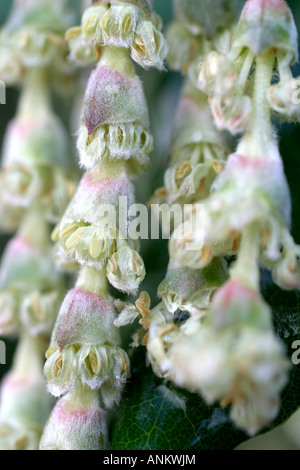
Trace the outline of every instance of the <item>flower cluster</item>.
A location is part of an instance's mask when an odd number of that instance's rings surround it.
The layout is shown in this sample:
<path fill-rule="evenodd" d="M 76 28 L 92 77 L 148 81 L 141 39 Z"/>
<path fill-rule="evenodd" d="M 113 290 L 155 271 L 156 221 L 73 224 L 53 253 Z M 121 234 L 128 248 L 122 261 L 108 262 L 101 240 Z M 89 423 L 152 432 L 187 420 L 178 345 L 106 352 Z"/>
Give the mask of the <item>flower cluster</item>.
<path fill-rule="evenodd" d="M 163 69 L 163 64 L 167 51 L 167 45 L 161 32 L 162 24 L 161 18 L 152 10 L 152 0 L 114 0 L 109 2 L 105 0 L 100 0 L 92 3 L 94 4 L 86 10 L 82 18 L 82 23 L 80 27 L 75 27 L 70 29 L 67 35 L 71 45 L 71 58 L 83 63 L 96 61 L 100 58 L 103 46 L 112 46 L 129 49 L 133 60 L 144 68 L 155 67 L 159 69 Z"/>

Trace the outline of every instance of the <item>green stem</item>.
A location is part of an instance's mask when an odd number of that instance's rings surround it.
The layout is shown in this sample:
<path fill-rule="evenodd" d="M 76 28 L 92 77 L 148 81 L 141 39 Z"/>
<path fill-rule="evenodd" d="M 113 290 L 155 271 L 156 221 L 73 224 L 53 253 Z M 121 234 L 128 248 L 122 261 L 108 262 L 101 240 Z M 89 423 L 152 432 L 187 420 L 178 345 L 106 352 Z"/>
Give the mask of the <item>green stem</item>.
<path fill-rule="evenodd" d="M 45 114 L 49 114 L 49 109 L 51 109 L 50 98 L 47 76 L 43 69 L 36 68 L 29 71 L 26 78 L 18 107 L 18 116 L 27 122 L 31 119 L 44 116 Z"/>
<path fill-rule="evenodd" d="M 17 349 L 15 355 L 13 365 L 13 373 L 21 379 L 27 379 L 31 377 L 33 378 L 42 376 L 43 361 L 42 359 L 45 348 L 44 340 L 40 337 L 35 337 L 31 336 L 29 332 L 24 329 L 21 334 Z"/>
<path fill-rule="evenodd" d="M 254 58 L 254 54 L 250 51 L 248 51 L 245 58 L 243 65 L 240 71 L 238 79 L 236 83 L 236 91 L 239 93 L 243 94 L 245 89 L 250 72 L 253 64 Z"/>
<path fill-rule="evenodd" d="M 106 298 L 109 296 L 108 289 L 108 283 L 106 275 L 106 266 L 104 265 L 101 270 L 95 269 L 88 266 L 84 266 L 81 270 L 77 282 L 75 286 L 83 288 L 83 289 L 101 296 L 101 297 Z"/>
<path fill-rule="evenodd" d="M 116 70 L 121 74 L 127 77 L 131 78 L 135 77 L 135 70 L 132 62 L 126 48 L 111 46 L 105 46 L 103 50 L 101 58 L 101 66 L 106 62 L 112 68 Z"/>
<path fill-rule="evenodd" d="M 254 290 L 259 291 L 260 278 L 260 274 L 258 262 L 260 251 L 260 230 L 256 223 L 251 226 L 246 228 L 242 236 L 241 244 L 237 261 L 230 273 L 231 278 Z"/>
<path fill-rule="evenodd" d="M 32 245 L 42 249 L 49 247 L 50 241 L 50 237 L 49 224 L 45 221 L 43 209 L 42 210 L 41 206 L 37 203 L 30 207 L 25 214 L 24 218 L 18 232 L 19 235 Z"/>
<path fill-rule="evenodd" d="M 127 162 L 123 160 L 118 160 L 114 161 L 102 162 L 94 169 L 94 173 L 99 175 L 99 178 L 103 179 L 119 177 L 123 175 L 125 176 L 127 175 L 126 171 L 127 167 L 126 169 Z"/>
<path fill-rule="evenodd" d="M 275 60 L 274 56 L 269 53 L 257 56 L 256 60 L 255 81 L 252 102 L 253 106 L 251 122 L 249 129 L 240 143 L 238 149 L 238 153 L 242 154 L 246 154 L 248 158 L 258 159 L 267 158 L 273 148 L 276 144 L 273 134 L 271 119 L 271 112 L 267 96 L 268 91 L 271 85 L 274 71 L 273 70 Z"/>

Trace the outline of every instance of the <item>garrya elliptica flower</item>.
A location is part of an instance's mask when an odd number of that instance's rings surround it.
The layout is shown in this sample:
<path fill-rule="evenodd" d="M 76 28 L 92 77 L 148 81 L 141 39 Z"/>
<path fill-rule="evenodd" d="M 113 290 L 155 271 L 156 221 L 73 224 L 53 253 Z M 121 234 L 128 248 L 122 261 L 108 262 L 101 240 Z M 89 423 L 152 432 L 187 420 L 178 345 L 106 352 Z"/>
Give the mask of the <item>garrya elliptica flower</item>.
<path fill-rule="evenodd" d="M 57 403 L 44 430 L 40 446 L 41 450 L 64 449 L 108 449 L 107 427 L 105 410 L 116 406 L 120 400 L 123 387 L 130 373 L 129 358 L 121 346 L 120 330 L 115 326 L 116 310 L 108 289 L 110 284 L 120 291 L 135 294 L 145 275 L 144 263 L 138 252 L 137 243 L 128 236 L 129 221 L 128 209 L 134 202 L 134 188 L 128 177 L 137 176 L 146 169 L 153 146 L 153 140 L 149 130 L 148 109 L 141 82 L 135 72 L 131 59 L 146 68 L 153 66 L 162 69 L 167 47 L 160 30 L 162 22 L 152 10 L 151 2 L 122 0 L 117 2 L 97 1 L 83 14 L 81 27 L 69 30 L 66 36 L 70 41 L 71 58 L 80 64 L 99 59 L 96 69 L 92 72 L 88 82 L 83 104 L 77 145 L 81 165 L 86 172 L 83 176 L 76 192 L 62 219 L 53 232 L 53 240 L 57 242 L 57 253 L 63 254 L 63 265 L 73 265 L 81 270 L 75 288 L 69 291 L 63 302 L 53 331 L 44 371 L 48 381 L 48 390 L 57 397 L 64 395 Z"/>
<path fill-rule="evenodd" d="M 5 249 L 0 269 L 0 334 L 9 337 L 20 337 L 13 367 L 3 381 L 1 389 L 0 424 L 0 448 L 14 450 L 36 450 L 48 415 L 53 405 L 53 399 L 47 394 L 43 374 L 43 357 L 65 290 L 64 278 L 55 268 L 50 241 L 50 223 L 57 220 L 64 211 L 73 191 L 67 133 L 51 108 L 49 85 L 61 84 L 69 81 L 71 69 L 67 61 L 67 48 L 64 38 L 65 29 L 69 26 L 69 19 L 66 15 L 66 2 L 31 0 L 24 1 L 17 0 L 10 16 L 0 34 L 0 77 L 6 84 L 22 86 L 21 96 L 16 117 L 10 123 L 5 137 L 0 175 L 0 193 L 1 231 L 18 231 Z"/>

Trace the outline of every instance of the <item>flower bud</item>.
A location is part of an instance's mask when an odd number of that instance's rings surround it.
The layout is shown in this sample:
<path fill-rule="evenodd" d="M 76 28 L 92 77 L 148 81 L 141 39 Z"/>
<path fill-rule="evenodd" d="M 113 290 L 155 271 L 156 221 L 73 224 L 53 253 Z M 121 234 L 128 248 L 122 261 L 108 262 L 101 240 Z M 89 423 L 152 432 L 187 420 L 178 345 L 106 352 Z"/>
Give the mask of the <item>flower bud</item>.
<path fill-rule="evenodd" d="M 52 412 L 44 430 L 40 445 L 40 450 L 103 450 L 108 448 L 108 437 L 105 413 L 99 406 L 96 392 L 89 392 L 83 388 L 80 395 L 81 401 L 78 396 L 78 391 L 71 392 L 58 401 Z"/>
<path fill-rule="evenodd" d="M 257 292 L 249 288 L 234 280 L 231 280 L 218 290 L 214 296 L 211 309 L 210 322 L 216 330 L 221 330 L 237 324 L 242 324 L 253 328 L 257 328 L 261 331 L 271 329 L 272 325 L 271 324 L 270 309 L 264 302 Z"/>
<path fill-rule="evenodd" d="M 290 62 L 296 61 L 298 57 L 298 36 L 294 20 L 290 9 L 284 0 L 248 0 L 242 12 L 241 17 L 233 38 L 233 48 L 240 50 L 244 48 L 250 49 L 256 55 L 269 51 L 275 51 L 279 54 L 284 54 L 289 58 Z"/>
<path fill-rule="evenodd" d="M 0 180 L 3 191 L 2 197 L 5 205 L 6 206 L 20 207 L 28 209 L 37 198 L 44 190 L 42 181 L 43 177 L 43 172 L 36 171 L 35 169 L 31 172 L 23 167 L 18 167 L 14 166 L 0 173 Z"/>
<path fill-rule="evenodd" d="M 21 80 L 24 74 L 24 69 L 19 57 L 18 53 L 15 48 L 13 42 L 9 36 L 6 32 L 2 31 L 0 34 L 0 79 L 4 81 L 7 85 L 11 85 L 18 84 Z"/>
<path fill-rule="evenodd" d="M 162 25 L 161 20 L 152 10 L 152 3 L 146 0 L 140 1 L 129 0 L 115 2 L 99 1 L 86 11 L 83 16 L 81 28 L 76 29 L 76 37 L 78 34 L 78 40 L 75 45 L 76 50 L 80 34 L 87 48 L 92 44 L 97 52 L 101 46 L 110 46 L 131 49 L 131 58 L 145 68 L 152 67 L 163 68 L 163 63 L 168 51 L 167 45 L 160 31 Z M 76 28 L 72 28 L 67 34 L 67 39 L 73 39 Z M 72 51 L 72 55 L 76 56 L 76 52 Z"/>
<path fill-rule="evenodd" d="M 206 99 L 203 94 L 189 86 L 185 90 L 180 100 L 175 119 L 174 132 L 171 159 L 171 164 L 165 175 L 165 185 L 167 192 L 167 199 L 170 205 L 176 202 L 181 202 L 185 204 L 190 201 L 194 202 L 199 199 L 203 199 L 209 192 L 212 184 L 216 176 L 221 170 L 226 158 L 226 154 L 228 145 L 224 137 L 216 129 L 212 121 L 212 115 Z M 199 122 L 203 123 L 199 133 Z"/>
<path fill-rule="evenodd" d="M 106 12 L 110 9 L 107 3 L 103 3 L 101 4 L 97 2 L 97 4 L 92 6 L 85 11 L 82 17 L 82 26 L 76 29 L 80 35 L 82 33 L 82 38 L 85 42 L 81 41 L 86 45 L 90 42 L 96 44 L 103 44 L 103 38 L 101 20 Z M 71 28 L 67 33 L 66 38 L 68 41 L 70 38 L 70 32 L 75 28 Z M 70 44 L 71 48 L 72 50 L 72 44 Z"/>
<path fill-rule="evenodd" d="M 272 271 L 273 280 L 279 287 L 285 290 L 289 290 L 300 289 L 300 247 L 296 245 L 292 242 L 289 247 L 284 247 L 283 254 L 282 258 L 276 263 Z"/>
<path fill-rule="evenodd" d="M 209 233 L 214 233 L 216 238 L 217 236 L 210 228 L 210 221 L 207 217 L 206 210 L 204 213 L 201 206 L 198 210 L 198 206 L 191 205 L 190 209 L 190 213 L 186 213 L 185 220 L 183 224 L 175 228 L 170 241 L 169 248 L 171 258 L 177 261 L 181 266 L 185 266 L 194 269 L 202 269 L 208 266 L 212 261 L 214 257 L 222 256 L 225 254 L 232 254 L 237 251 L 239 239 L 236 234 L 231 231 L 225 239 L 224 238 L 211 242 Z"/>
<path fill-rule="evenodd" d="M 82 29 L 79 27 L 73 27 L 68 30 L 66 34 L 66 39 L 68 42 L 70 51 L 69 58 L 71 63 L 76 63 L 79 65 L 85 66 L 86 63 L 91 63 L 95 62 L 100 59 L 101 55 L 101 50 L 92 44 L 85 41 L 82 35 Z"/>
<path fill-rule="evenodd" d="M 116 250 L 116 240 L 119 238 L 127 240 L 128 208 L 134 203 L 133 186 L 125 176 L 113 178 L 105 178 L 96 172 L 85 173 L 80 183 L 76 193 L 67 210 L 62 220 L 55 230 L 52 237 L 54 241 L 59 241 L 66 252 L 70 253 L 73 259 L 79 263 L 99 268 L 109 259 Z"/>
<path fill-rule="evenodd" d="M 87 169 L 92 169 L 101 162 L 105 161 L 124 160 L 129 162 L 132 166 L 136 166 L 137 173 L 146 166 L 153 147 L 153 139 L 149 132 L 149 122 L 148 109 L 141 82 L 135 74 L 129 59 L 126 55 L 126 51 L 114 49 L 111 51 L 106 51 L 101 60 L 98 67 L 91 75 L 85 96 L 82 117 L 82 124 L 79 132 L 78 147 L 81 164 Z M 122 68 L 119 67 L 119 60 L 123 64 Z"/>
<path fill-rule="evenodd" d="M 208 268 L 201 270 L 195 270 L 183 267 L 172 268 L 171 262 L 166 278 L 159 286 L 158 291 L 158 295 L 163 301 L 166 307 L 171 313 L 175 313 L 179 309 L 182 311 L 186 311 L 191 314 L 196 314 L 204 310 L 209 306 L 212 296 L 217 289 L 226 279 L 225 267 L 220 259 L 215 259 Z"/>
<path fill-rule="evenodd" d="M 248 158 L 239 154 L 234 154 L 229 157 L 226 167 L 214 182 L 212 194 L 206 202 L 204 214 L 202 208 L 191 208 L 191 214 L 187 216 L 185 222 L 174 231 L 170 244 L 171 255 L 185 266 L 201 268 L 207 265 L 215 255 L 233 255 L 239 250 L 240 237 L 244 230 L 255 223 L 261 235 L 261 243 L 265 250 L 263 254 L 263 261 L 275 262 L 280 258 L 280 248 L 282 241 L 283 231 L 290 223 L 290 196 L 282 164 L 277 151 L 273 155 L 255 158 Z"/>
<path fill-rule="evenodd" d="M 211 309 L 204 324 L 198 331 L 191 335 L 180 335 L 172 347 L 162 367 L 169 372 L 176 383 L 202 395 L 209 404 L 220 401 L 222 408 L 231 405 L 230 416 L 237 426 L 252 435 L 265 426 L 276 417 L 279 409 L 279 402 L 280 394 L 287 381 L 289 365 L 288 361 L 284 356 L 283 347 L 274 334 L 273 329 L 270 310 L 256 291 L 247 288 L 235 281 L 230 281 L 219 290 L 213 299 Z"/>
<path fill-rule="evenodd" d="M 216 51 L 212 51 L 204 57 L 204 59 L 200 64 L 200 70 L 197 85 L 198 89 L 208 94 L 214 94 L 219 97 L 225 95 L 227 95 L 233 92 L 238 78 L 238 75 L 232 63 L 220 53 Z"/>
<path fill-rule="evenodd" d="M 48 0 L 38 3 L 27 2 L 21 4 L 15 3 L 10 16 L 4 28 L 4 34 L 9 35 L 12 51 L 12 62 L 9 67 L 18 62 L 25 68 L 34 68 L 51 66 L 56 61 L 58 56 L 62 57 L 62 67 L 66 61 L 66 45 L 63 39 L 64 32 L 72 20 L 67 10 L 65 0 L 57 4 Z M 20 79 L 19 75 L 16 68 L 14 74 L 8 73 L 11 82 Z M 4 74 L 8 72 L 4 64 Z"/>
<path fill-rule="evenodd" d="M 154 67 L 160 70 L 164 70 L 164 60 L 168 53 L 168 45 L 164 38 L 163 34 L 159 31 L 157 29 L 151 21 L 143 21 L 138 25 L 134 42 L 132 46 L 131 53 L 132 59 L 144 68 Z"/>
<path fill-rule="evenodd" d="M 117 289 L 123 292 L 126 292 L 135 295 L 141 283 L 145 277 L 145 269 L 143 261 L 140 255 L 134 250 L 127 245 L 121 245 L 109 260 L 107 267 L 107 277 L 110 283 Z"/>
<path fill-rule="evenodd" d="M 59 293 L 59 290 L 43 294 L 39 292 L 34 291 L 23 297 L 20 307 L 20 318 L 22 323 L 28 330 L 32 336 L 36 336 L 42 334 L 50 335 L 52 331 L 63 296 L 62 288 Z"/>
<path fill-rule="evenodd" d="M 51 250 L 45 249 L 41 249 L 28 243 L 23 237 L 17 236 L 9 242 L 3 255 L 0 273 L 0 289 L 12 288 L 24 291 L 27 295 L 30 290 L 36 291 L 37 289 L 41 292 L 46 292 L 53 289 L 59 288 L 62 282 L 61 276 L 56 272 L 51 255 Z"/>
<path fill-rule="evenodd" d="M 106 300 L 91 292 L 86 291 L 81 288 L 75 288 L 67 294 L 62 304 L 52 336 L 52 341 L 57 343 L 60 349 L 66 348 L 68 346 L 76 344 L 83 345 L 101 345 L 108 342 L 114 345 L 119 345 L 120 339 L 118 328 L 114 327 L 115 313 L 115 309 L 109 300 Z"/>
<path fill-rule="evenodd" d="M 122 349 L 112 346 L 105 345 L 101 346 L 83 346 L 79 352 L 79 372 L 82 384 L 87 386 L 93 390 L 100 389 L 100 394 L 104 403 L 106 408 L 110 408 L 116 403 L 120 401 L 122 389 L 129 375 L 129 360 L 127 354 Z M 106 389 L 108 386 L 111 393 L 107 396 Z"/>
<path fill-rule="evenodd" d="M 62 49 L 64 45 L 63 39 L 58 36 L 50 35 L 47 33 L 43 34 L 34 27 L 27 27 L 26 29 L 22 30 L 16 34 L 15 38 L 23 66 L 27 68 L 46 67 L 52 62 L 53 62 L 57 53 L 58 44 L 59 42 Z"/>
<path fill-rule="evenodd" d="M 118 47 L 122 47 L 129 48 L 132 44 L 138 21 L 138 9 L 131 5 L 114 4 L 101 15 L 101 20 L 99 16 L 102 12 L 97 12 L 97 16 L 99 17 L 96 33 L 96 39 L 97 43 L 109 44 Z M 97 8 L 103 9 L 104 4 Z M 83 24 L 83 31 L 85 31 L 85 27 Z"/>
<path fill-rule="evenodd" d="M 15 335 L 21 325 L 26 327 L 34 337 L 42 333 L 50 333 L 54 323 L 57 312 L 57 308 L 62 299 L 64 284 L 62 277 L 56 271 L 52 259 L 51 250 L 44 250 L 29 244 L 26 240 L 18 236 L 9 242 L 4 253 L 0 273 L 0 302 L 2 306 L 0 317 L 0 331 L 10 335 Z"/>

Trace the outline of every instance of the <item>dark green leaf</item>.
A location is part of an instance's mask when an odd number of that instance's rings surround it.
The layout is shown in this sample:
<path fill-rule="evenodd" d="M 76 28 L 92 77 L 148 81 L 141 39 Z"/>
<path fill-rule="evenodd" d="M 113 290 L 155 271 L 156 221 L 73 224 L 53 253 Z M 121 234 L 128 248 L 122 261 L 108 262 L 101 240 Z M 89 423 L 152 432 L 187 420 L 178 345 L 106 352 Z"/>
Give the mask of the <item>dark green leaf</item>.
<path fill-rule="evenodd" d="M 154 375 L 151 369 L 144 366 L 144 355 L 143 350 L 139 350 L 134 359 L 134 369 L 132 379 L 127 389 L 126 395 L 112 424 L 112 450 L 225 450 L 233 449 L 249 438 L 246 434 L 237 429 L 228 418 L 228 411 L 217 406 L 213 407 L 208 407 L 199 396 L 177 388 L 169 382 L 161 380 Z M 274 327 L 286 346 L 287 353 L 291 358 L 294 351 L 292 348 L 293 342 L 300 338 L 299 331 L 300 320 L 299 315 L 300 297 L 298 293 L 284 293 L 270 282 L 268 275 L 263 275 L 263 289 L 266 299 L 273 309 L 274 315 Z M 280 412 L 276 420 L 265 432 L 287 420 L 299 408 L 300 384 L 300 366 L 293 366 L 289 384 L 282 394 L 282 404 Z"/>
<path fill-rule="evenodd" d="M 127 395 L 123 402 L 113 423 L 112 450 L 184 450 L 207 449 L 227 449 L 229 440 L 236 444 L 244 441 L 246 436 L 235 428 L 229 420 L 226 412 L 220 408 L 211 408 L 206 406 L 199 396 L 177 388 L 172 384 L 159 379 L 153 374 L 150 368 L 141 367 L 136 370 L 127 391 Z"/>

